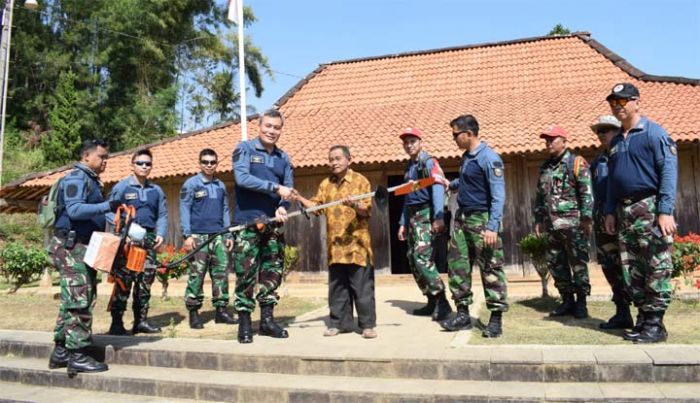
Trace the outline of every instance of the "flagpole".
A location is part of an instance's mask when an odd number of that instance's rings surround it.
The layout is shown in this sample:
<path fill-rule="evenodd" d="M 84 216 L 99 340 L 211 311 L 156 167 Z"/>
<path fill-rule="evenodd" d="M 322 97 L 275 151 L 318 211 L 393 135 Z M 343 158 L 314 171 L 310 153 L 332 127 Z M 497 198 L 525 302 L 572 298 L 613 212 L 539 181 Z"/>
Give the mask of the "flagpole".
<path fill-rule="evenodd" d="M 238 19 L 238 45 L 239 69 L 240 106 L 241 141 L 247 141 L 247 122 L 246 101 L 245 78 L 245 69 L 244 46 L 245 41 L 244 36 L 243 0 L 241 0 L 236 2 Z"/>

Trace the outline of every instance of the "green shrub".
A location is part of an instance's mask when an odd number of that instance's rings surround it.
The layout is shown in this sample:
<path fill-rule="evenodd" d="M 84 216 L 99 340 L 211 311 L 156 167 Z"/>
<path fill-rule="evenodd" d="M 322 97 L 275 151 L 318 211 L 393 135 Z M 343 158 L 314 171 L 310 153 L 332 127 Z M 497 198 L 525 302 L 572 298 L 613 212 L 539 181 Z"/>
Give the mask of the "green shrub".
<path fill-rule="evenodd" d="M 283 279 L 287 280 L 286 279 L 289 273 L 293 271 L 298 270 L 298 265 L 300 258 L 299 248 L 289 245 L 285 245 L 284 254 L 284 270 Z"/>
<path fill-rule="evenodd" d="M 521 251 L 529 257 L 534 265 L 537 266 L 546 265 L 546 254 L 548 243 L 546 235 L 538 235 L 531 233 L 522 238 L 518 244 Z"/>
<path fill-rule="evenodd" d="M 40 248 L 30 247 L 26 247 L 20 243 L 16 242 L 9 242 L 0 253 L 0 272 L 12 286 L 10 293 L 16 292 L 20 287 L 38 279 L 42 275 L 43 269 L 51 264 L 47 252 Z"/>

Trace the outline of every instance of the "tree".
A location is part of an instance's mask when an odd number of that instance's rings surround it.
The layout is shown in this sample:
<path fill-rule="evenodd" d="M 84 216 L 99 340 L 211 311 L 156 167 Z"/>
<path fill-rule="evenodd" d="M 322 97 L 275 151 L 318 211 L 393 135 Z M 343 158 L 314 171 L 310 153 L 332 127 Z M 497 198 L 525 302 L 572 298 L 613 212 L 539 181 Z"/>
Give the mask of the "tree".
<path fill-rule="evenodd" d="M 81 144 L 80 130 L 81 126 L 81 117 L 78 109 L 80 96 L 75 87 L 76 74 L 69 70 L 60 74 L 57 85 L 52 98 L 48 121 L 50 129 L 47 135 L 41 139 L 41 147 L 48 162 L 59 166 L 75 159 Z"/>
<path fill-rule="evenodd" d="M 558 24 L 554 26 L 554 28 L 546 35 L 549 36 L 563 36 L 570 35 L 571 31 L 567 28 L 562 25 L 562 24 L 558 23 Z"/>

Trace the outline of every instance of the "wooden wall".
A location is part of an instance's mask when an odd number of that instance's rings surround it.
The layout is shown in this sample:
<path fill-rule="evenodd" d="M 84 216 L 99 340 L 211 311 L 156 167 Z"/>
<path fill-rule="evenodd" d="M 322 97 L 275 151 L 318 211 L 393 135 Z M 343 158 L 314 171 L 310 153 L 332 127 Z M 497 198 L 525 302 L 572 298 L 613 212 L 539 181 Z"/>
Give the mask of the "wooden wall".
<path fill-rule="evenodd" d="M 509 273 L 526 273 L 530 265 L 519 252 L 516 242 L 533 229 L 532 205 L 535 195 L 539 167 L 545 158 L 545 154 L 510 155 L 504 158 L 506 177 L 506 202 L 504 213 L 503 229 L 505 253 Z M 696 143 L 683 144 L 679 150 L 679 178 L 676 208 L 676 217 L 681 235 L 690 232 L 700 233 L 700 145 Z M 299 247 L 301 254 L 300 266 L 304 271 L 317 272 L 327 270 L 325 231 L 325 220 L 322 216 L 309 219 L 299 217 L 291 219 L 286 226 L 286 238 L 288 243 Z M 379 270 L 390 271 L 392 250 L 389 229 L 389 207 L 379 211 L 375 206 L 370 225 L 375 257 L 375 267 Z M 182 241 L 180 236 L 178 204 L 180 188 L 186 177 L 176 177 L 157 181 L 163 188 L 168 198 L 169 213 L 170 217 L 168 243 L 179 245 Z M 402 175 L 404 163 L 379 164 L 353 167 L 368 178 L 374 188 L 379 185 L 386 186 L 389 176 Z M 313 169 L 298 169 L 295 173 L 295 187 L 306 197 L 314 195 L 318 185 L 327 174 L 326 166 Z M 231 199 L 231 209 L 233 212 L 233 179 L 231 173 L 218 176 L 226 183 Z M 459 160 L 441 160 L 445 172 L 457 172 Z M 595 150 L 585 150 L 580 153 L 590 160 L 595 156 Z"/>

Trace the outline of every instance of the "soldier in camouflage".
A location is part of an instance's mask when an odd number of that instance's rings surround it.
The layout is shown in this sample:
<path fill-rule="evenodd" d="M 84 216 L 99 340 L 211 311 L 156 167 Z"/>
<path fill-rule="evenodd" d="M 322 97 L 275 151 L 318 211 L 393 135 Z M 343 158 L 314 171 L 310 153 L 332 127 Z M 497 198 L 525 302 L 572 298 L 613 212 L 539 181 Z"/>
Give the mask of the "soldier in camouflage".
<path fill-rule="evenodd" d="M 410 268 L 418 287 L 428 300 L 428 305 L 413 311 L 414 315 L 431 316 L 433 321 L 440 321 L 446 318 L 452 310 L 445 296 L 445 287 L 435 264 L 432 244 L 434 235 L 439 234 L 445 230 L 444 213 L 445 195 L 445 187 L 441 184 L 437 183 L 428 188 L 419 190 L 405 195 L 403 211 L 399 222 L 398 239 L 402 241 L 407 241 L 407 256 Z M 406 128 L 399 136 L 403 143 L 404 149 L 410 158 L 404 176 L 404 182 L 435 176 L 445 177 L 437 160 L 422 149 L 423 132 L 416 128 Z"/>
<path fill-rule="evenodd" d="M 251 343 L 253 339 L 251 316 L 257 302 L 261 309 L 260 334 L 278 338 L 287 338 L 289 333 L 274 321 L 273 310 L 278 301 L 277 289 L 281 283 L 284 267 L 284 238 L 281 225 L 287 218 L 287 213 L 293 193 L 293 169 L 288 155 L 275 145 L 282 134 L 283 116 L 277 110 L 268 110 L 261 115 L 259 121 L 259 135 L 254 139 L 239 143 L 232 156 L 232 164 L 234 168 L 236 205 L 234 216 L 234 224 L 252 223 L 274 217 L 278 222 L 260 229 L 253 225 L 241 232 L 237 237 L 235 245 L 235 268 L 237 277 L 235 306 L 240 318 L 238 334 L 237 338 L 240 343 Z M 256 296 L 255 289 L 257 282 L 259 289 Z"/>
<path fill-rule="evenodd" d="M 149 322 L 147 318 L 150 303 L 151 287 L 155 279 L 156 265 L 156 250 L 162 243 L 167 233 L 167 204 L 165 195 L 161 187 L 147 179 L 152 169 L 153 158 L 150 149 L 140 149 L 133 154 L 131 164 L 133 174 L 117 183 L 112 189 L 108 197 L 110 201 L 114 200 L 126 205 L 134 207 L 137 216 L 132 219 L 147 231 L 144 243 L 147 253 L 147 260 L 142 271 L 138 273 L 132 272 L 126 268 L 125 261 L 118 265 L 113 274 L 116 278 L 110 303 L 112 322 L 108 333 L 112 335 L 123 335 L 127 334 L 123 324 L 123 314 L 126 309 L 129 295 L 133 284 L 133 300 L 132 305 L 134 317 L 133 334 L 140 333 L 158 333 L 162 330 Z M 108 214 L 107 219 L 112 222 L 116 219 L 113 214 Z"/>
<path fill-rule="evenodd" d="M 186 180 L 180 192 L 180 219 L 183 236 L 185 240 L 183 247 L 187 250 L 193 250 L 212 237 L 216 238 L 203 248 L 197 251 L 190 260 L 188 281 L 185 293 L 185 303 L 189 313 L 189 326 L 193 329 L 203 329 L 203 322 L 198 312 L 202 305 L 204 297 L 203 284 L 205 276 L 208 270 L 212 283 L 212 303 L 215 308 L 215 323 L 235 324 L 236 320 L 226 311 L 229 300 L 227 269 L 228 265 L 228 253 L 233 249 L 233 239 L 228 235 L 216 235 L 230 226 L 230 217 L 227 190 L 223 182 L 214 177 L 218 163 L 216 151 L 207 148 L 199 152 L 200 173 Z"/>
<path fill-rule="evenodd" d="M 449 284 L 453 299 L 457 308 L 457 313 L 451 317 L 440 322 L 441 327 L 449 331 L 468 329 L 472 326 L 468 307 L 473 303 L 473 294 L 471 290 L 472 269 L 474 265 L 479 267 L 483 284 L 487 308 L 491 312 L 488 324 L 482 331 L 482 337 L 494 338 L 502 335 L 502 314 L 508 310 L 507 295 L 507 279 L 503 269 L 504 257 L 501 227 L 505 197 L 504 165 L 499 155 L 479 138 L 479 123 L 473 115 L 463 115 L 454 119 L 450 124 L 455 142 L 464 152 L 458 178 L 451 182 L 443 182 L 452 190 L 458 190 L 457 200 L 459 207 L 455 216 L 454 230 L 448 248 Z"/>
<path fill-rule="evenodd" d="M 585 159 L 570 152 L 567 147 L 568 133 L 560 126 L 554 126 L 539 136 L 545 139 L 550 158 L 541 166 L 534 209 L 535 223 L 536 234 L 547 233 L 549 244 L 546 257 L 555 285 L 563 300 L 562 304 L 549 314 L 554 317 L 572 314 L 577 319 L 588 317 L 586 298 L 590 293 L 590 284 L 588 271 L 589 251 L 589 238 L 592 228 L 593 193 L 589 166 Z"/>
<path fill-rule="evenodd" d="M 678 165 L 676 144 L 662 127 L 640 114 L 640 95 L 638 89 L 631 83 L 618 83 L 607 97 L 612 113 L 622 124 L 622 128 L 612 140 L 610 147 L 608 186 L 605 209 L 606 217 L 606 231 L 610 234 L 618 233 L 623 273 L 631 299 L 638 311 L 637 323 L 631 331 L 625 333 L 624 338 L 637 343 L 654 343 L 667 340 L 667 333 L 663 319 L 671 299 L 672 289 L 670 281 L 672 269 L 673 235 L 677 231 L 673 214 L 676 194 Z"/>
<path fill-rule="evenodd" d="M 594 226 L 597 260 L 601 267 L 606 279 L 611 287 L 613 295 L 612 299 L 616 307 L 616 313 L 608 321 L 598 325 L 602 329 L 623 329 L 632 327 L 632 319 L 629 308 L 630 299 L 626 291 L 620 257 L 617 235 L 608 234 L 605 230 L 605 215 L 604 208 L 606 200 L 608 175 L 609 146 L 612 139 L 619 131 L 621 124 L 614 116 L 606 115 L 600 117 L 596 123 L 590 126 L 593 132 L 597 134 L 602 146 L 602 152 L 596 156 L 590 167 L 592 178 L 594 197 Z"/>
<path fill-rule="evenodd" d="M 86 353 L 86 349 L 92 343 L 92 314 L 96 301 L 97 282 L 96 271 L 83 262 L 89 240 L 94 231 L 103 231 L 105 227 L 105 213 L 116 210 L 119 203 L 104 200 L 99 175 L 106 167 L 108 153 L 107 144 L 100 140 L 88 140 L 83 143 L 81 150 L 81 161 L 62 180 L 58 191 L 56 217 L 53 236 L 48 247 L 49 253 L 56 268 L 60 274 L 60 302 L 54 335 L 55 346 L 49 361 L 49 369 L 67 367 L 69 373 L 106 371 L 108 366 L 95 360 Z"/>

